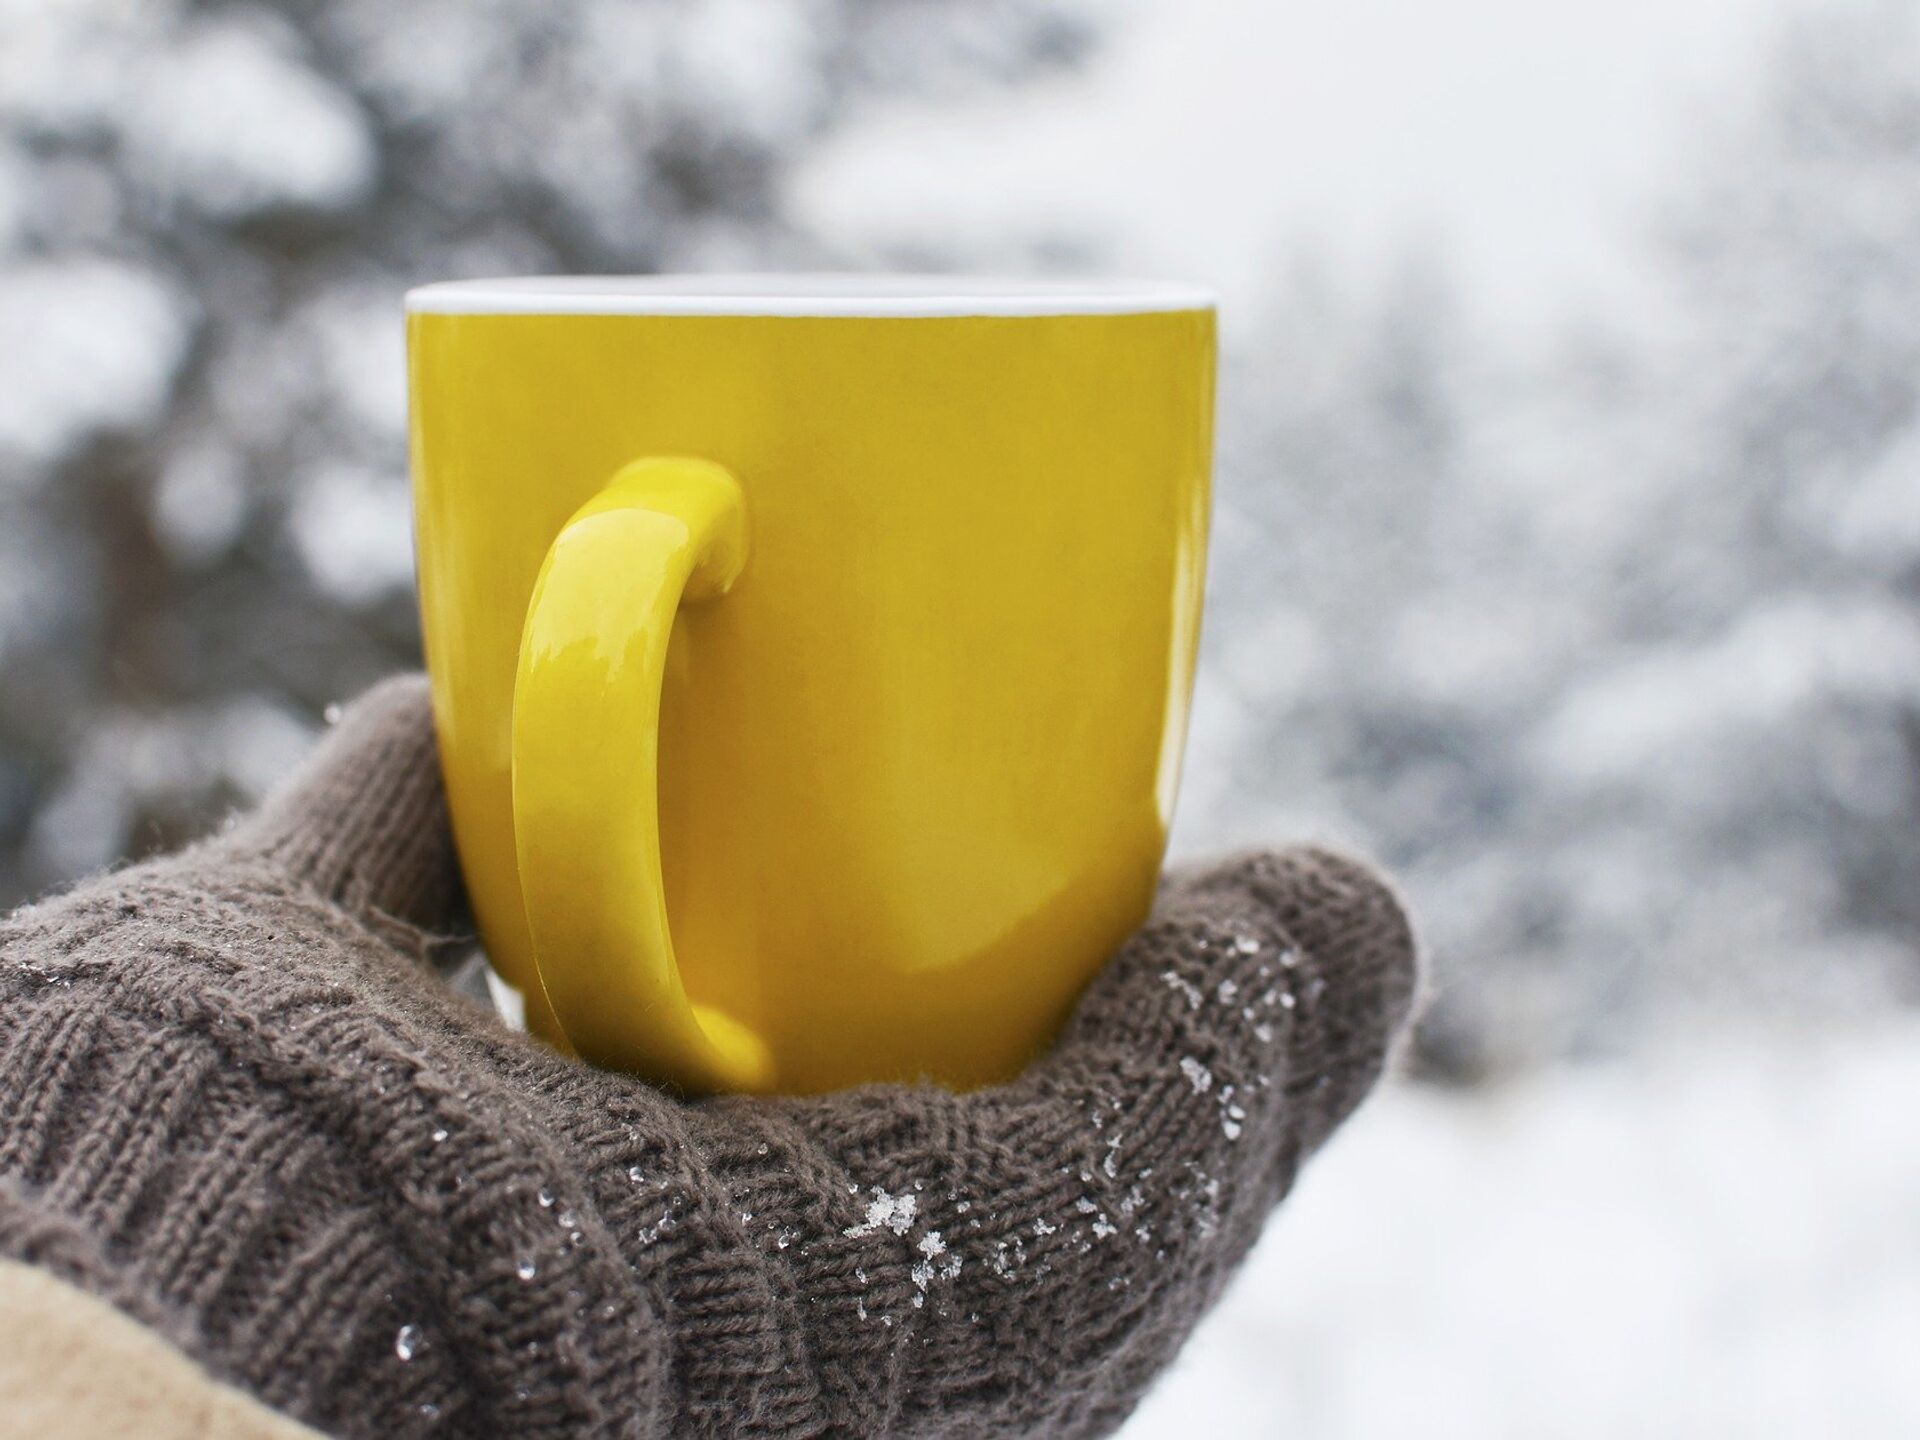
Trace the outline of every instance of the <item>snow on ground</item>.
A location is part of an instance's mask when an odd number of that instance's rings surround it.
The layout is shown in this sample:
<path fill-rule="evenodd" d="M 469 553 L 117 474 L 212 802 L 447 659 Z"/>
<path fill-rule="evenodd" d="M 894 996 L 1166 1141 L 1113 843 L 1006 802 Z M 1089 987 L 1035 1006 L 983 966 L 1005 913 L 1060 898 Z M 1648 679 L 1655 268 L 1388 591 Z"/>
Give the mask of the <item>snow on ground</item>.
<path fill-rule="evenodd" d="M 1458 1094 L 1401 1084 L 1384 1091 L 1311 1168 L 1219 1308 L 1124 1433 L 1125 1440 L 1284 1438 L 1291 1440 L 1597 1440 L 1717 1437 L 1874 1440 L 1920 1434 L 1920 1389 L 1910 1378 L 1920 1324 L 1920 1021 L 1908 1017 L 1867 1032 L 1698 1039 L 1629 1061 L 1541 1073 L 1503 1088 Z"/>

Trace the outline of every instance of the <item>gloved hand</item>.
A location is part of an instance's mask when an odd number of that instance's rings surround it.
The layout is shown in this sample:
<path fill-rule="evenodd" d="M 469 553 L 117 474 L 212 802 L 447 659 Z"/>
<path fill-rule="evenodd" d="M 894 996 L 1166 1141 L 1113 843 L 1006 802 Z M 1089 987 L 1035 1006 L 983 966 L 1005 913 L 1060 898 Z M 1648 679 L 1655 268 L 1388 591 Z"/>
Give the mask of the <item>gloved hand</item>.
<path fill-rule="evenodd" d="M 1359 864 L 1315 850 L 1253 855 L 1167 881 L 1153 918 L 1094 982 L 1052 1052 L 1015 1083 L 970 1094 L 884 1086 L 813 1098 L 680 1100 L 633 1078 L 591 1070 L 507 1029 L 423 964 L 461 912 L 423 681 L 388 681 L 353 707 L 294 782 L 251 819 L 179 855 L 102 877 L 0 922 L 0 1250 L 113 1302 L 218 1376 L 313 1426 L 344 1436 L 1097 1435 L 1116 1428 L 1216 1296 L 1299 1168 L 1372 1086 L 1409 1011 L 1415 971 L 1408 924 L 1386 888 Z"/>

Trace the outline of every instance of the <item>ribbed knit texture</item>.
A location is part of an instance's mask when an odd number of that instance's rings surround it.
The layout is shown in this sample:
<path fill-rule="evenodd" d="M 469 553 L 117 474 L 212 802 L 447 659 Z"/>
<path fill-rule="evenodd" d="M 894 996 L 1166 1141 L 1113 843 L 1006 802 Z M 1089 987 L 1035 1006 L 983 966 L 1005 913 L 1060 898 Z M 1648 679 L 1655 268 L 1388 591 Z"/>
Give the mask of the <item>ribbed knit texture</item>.
<path fill-rule="evenodd" d="M 340 1436 L 1077 1436 L 1109 1433 L 1174 1354 L 1311 1153 L 1368 1091 L 1408 1013 L 1416 978 L 1408 923 L 1384 885 L 1358 864 L 1317 850 L 1250 856 L 1167 883 L 1153 919 L 1096 980 L 1051 1054 L 1016 1083 L 968 1095 L 886 1086 L 809 1099 L 684 1101 L 548 1052 L 442 985 L 424 959 L 462 920 L 422 681 L 390 681 L 357 705 L 288 790 L 247 822 L 179 856 L 109 875 L 0 922 L 0 1253 L 42 1266 L 118 1305 L 206 1366 L 292 1416 Z"/>

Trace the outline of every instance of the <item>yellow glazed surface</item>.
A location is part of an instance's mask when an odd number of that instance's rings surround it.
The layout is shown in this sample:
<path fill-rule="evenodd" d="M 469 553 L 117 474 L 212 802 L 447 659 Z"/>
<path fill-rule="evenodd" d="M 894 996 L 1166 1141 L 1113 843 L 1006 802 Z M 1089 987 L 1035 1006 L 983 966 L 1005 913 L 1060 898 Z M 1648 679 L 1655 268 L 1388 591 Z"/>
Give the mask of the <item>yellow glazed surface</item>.
<path fill-rule="evenodd" d="M 532 1028 L 592 1059 L 696 1090 L 816 1090 L 919 1076 L 966 1087 L 1010 1076 L 1046 1044 L 1083 984 L 1149 908 L 1174 799 L 1200 613 L 1210 466 L 1214 320 L 1205 304 L 1101 313 L 596 313 L 577 295 L 519 314 L 436 286 L 416 294 L 408 321 L 419 576 L 426 645 L 456 834 L 480 929 L 495 967 L 526 994 Z"/>

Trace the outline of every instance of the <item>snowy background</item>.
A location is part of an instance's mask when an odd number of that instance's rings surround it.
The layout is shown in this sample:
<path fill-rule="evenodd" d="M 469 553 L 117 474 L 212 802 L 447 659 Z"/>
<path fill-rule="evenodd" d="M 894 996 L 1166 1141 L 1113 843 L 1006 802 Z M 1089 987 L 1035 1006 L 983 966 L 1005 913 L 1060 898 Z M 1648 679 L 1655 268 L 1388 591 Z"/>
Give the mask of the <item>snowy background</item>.
<path fill-rule="evenodd" d="M 0 903 L 194 833 L 283 773 L 332 701 L 415 657 L 398 296 L 412 282 L 497 272 L 816 267 L 1135 271 L 1212 281 L 1225 299 L 1220 468 L 1208 628 L 1176 850 L 1320 833 L 1366 846 L 1398 870 L 1422 920 L 1439 988 L 1408 1071 L 1335 1143 L 1129 1437 L 1908 1436 L 1920 1432 L 1920 1389 L 1902 1380 L 1920 1343 L 1920 433 L 1920 4 L 1913 0 L 1629 0 L 1588 8 L 1499 0 L 1160 0 L 554 0 L 336 0 L 329 5 L 0 0 Z"/>

